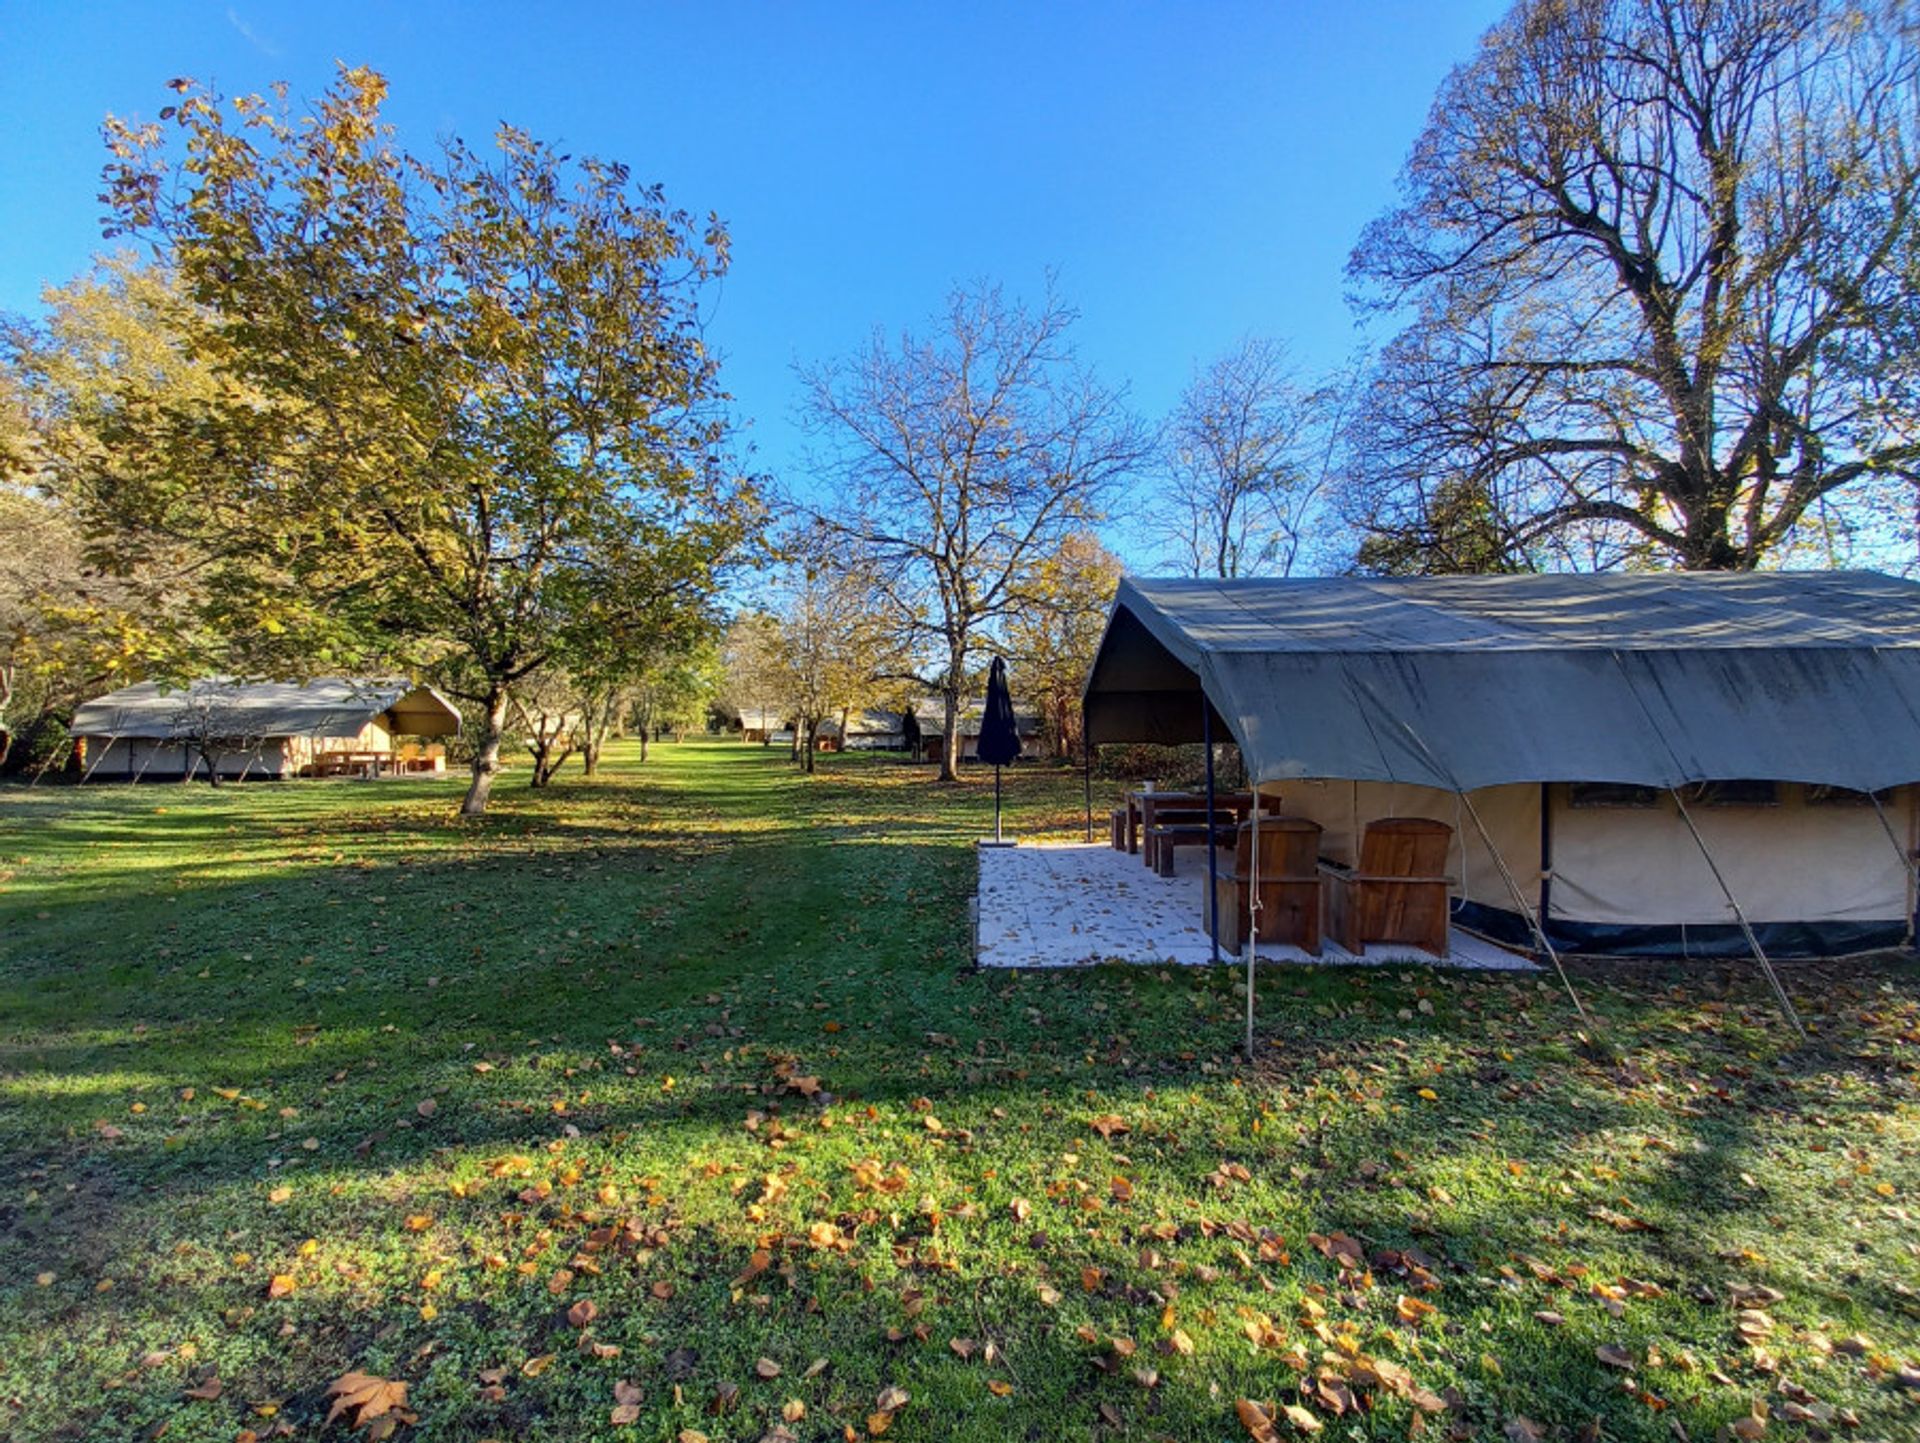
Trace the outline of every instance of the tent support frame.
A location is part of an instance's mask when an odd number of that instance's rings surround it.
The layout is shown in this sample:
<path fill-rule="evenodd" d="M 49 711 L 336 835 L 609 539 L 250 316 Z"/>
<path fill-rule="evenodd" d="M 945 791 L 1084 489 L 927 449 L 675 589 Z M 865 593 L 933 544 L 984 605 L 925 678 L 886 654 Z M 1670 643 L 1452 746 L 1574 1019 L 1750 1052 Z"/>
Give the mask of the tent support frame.
<path fill-rule="evenodd" d="M 1733 912 L 1748 945 L 1794 1033 L 1803 1043 L 1808 1035 L 1770 960 L 1753 930 L 1746 915 L 1694 821 L 1678 787 L 1669 786 L 1668 790 L 1675 802 L 1680 815 L 1728 904 Z"/>
<path fill-rule="evenodd" d="M 1085 815 L 1085 839 L 1089 844 L 1094 840 L 1092 790 L 1092 746 L 1083 707 L 1082 719 L 1083 780 Z"/>
<path fill-rule="evenodd" d="M 1252 1066 L 1255 1056 L 1254 1022 L 1255 1010 L 1255 986 L 1260 904 L 1260 840 L 1259 827 L 1261 815 L 1259 784 L 1254 782 L 1252 789 L 1249 898 L 1246 937 L 1246 992 L 1244 1052 L 1247 1063 Z"/>
<path fill-rule="evenodd" d="M 1205 764 L 1206 816 L 1209 832 L 1207 848 L 1208 868 L 1208 898 L 1207 903 L 1212 962 L 1217 965 L 1220 961 L 1217 873 L 1217 854 L 1211 834 L 1216 815 L 1216 786 L 1213 736 L 1211 723 L 1212 707 L 1203 689 L 1200 696 Z"/>

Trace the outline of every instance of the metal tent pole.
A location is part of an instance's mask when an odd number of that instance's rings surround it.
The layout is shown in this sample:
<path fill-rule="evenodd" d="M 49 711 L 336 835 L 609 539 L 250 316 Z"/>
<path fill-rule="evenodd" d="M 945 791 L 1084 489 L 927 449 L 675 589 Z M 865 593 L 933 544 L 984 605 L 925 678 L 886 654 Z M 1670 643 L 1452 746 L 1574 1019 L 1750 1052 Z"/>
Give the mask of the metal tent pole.
<path fill-rule="evenodd" d="M 1249 871 L 1250 876 L 1246 954 L 1245 1058 L 1249 1064 L 1253 1063 L 1255 1055 L 1254 1031 L 1256 959 L 1260 900 L 1260 838 L 1259 825 L 1261 812 L 1258 781 L 1252 784 L 1253 803 L 1251 821 Z"/>
<path fill-rule="evenodd" d="M 1208 863 L 1208 912 L 1212 963 L 1220 963 L 1217 876 L 1217 857 L 1212 831 L 1214 825 L 1216 801 L 1215 768 L 1210 703 L 1203 689 L 1200 700 L 1203 717 L 1203 738 L 1205 750 L 1205 775 L 1207 826 L 1209 830 L 1207 851 Z"/>
<path fill-rule="evenodd" d="M 1747 942 L 1791 1026 L 1802 1041 L 1806 1040 L 1806 1032 L 1769 959 L 1711 852 L 1706 845 L 1677 787 L 1668 787 L 1669 793 L 1674 798 L 1680 814 L 1737 920 Z"/>
<path fill-rule="evenodd" d="M 1083 769 L 1086 841 L 1090 843 L 1094 840 L 1093 825 L 1091 744 L 1087 729 L 1086 717 L 1083 709 L 1082 727 L 1083 731 Z"/>

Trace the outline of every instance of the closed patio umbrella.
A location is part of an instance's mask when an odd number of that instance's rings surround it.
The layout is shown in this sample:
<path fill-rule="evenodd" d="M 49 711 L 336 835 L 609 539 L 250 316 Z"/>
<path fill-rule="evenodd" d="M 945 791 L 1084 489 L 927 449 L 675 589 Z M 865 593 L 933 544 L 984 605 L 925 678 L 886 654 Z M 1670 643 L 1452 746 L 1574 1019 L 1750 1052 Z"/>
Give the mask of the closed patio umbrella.
<path fill-rule="evenodd" d="M 995 845 L 1003 845 L 1001 825 L 1001 767 L 1019 757 L 1022 750 L 1006 675 L 1005 660 L 995 657 L 991 665 L 981 727 L 977 747 L 979 758 L 995 766 Z"/>

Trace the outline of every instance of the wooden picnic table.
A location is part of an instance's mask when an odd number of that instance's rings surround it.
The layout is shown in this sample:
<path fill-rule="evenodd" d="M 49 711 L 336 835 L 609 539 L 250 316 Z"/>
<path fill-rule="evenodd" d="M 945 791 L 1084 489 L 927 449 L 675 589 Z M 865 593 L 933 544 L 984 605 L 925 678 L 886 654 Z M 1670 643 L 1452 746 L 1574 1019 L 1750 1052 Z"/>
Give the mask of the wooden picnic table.
<path fill-rule="evenodd" d="M 1155 824 L 1155 814 L 1163 808 L 1172 809 L 1206 808 L 1207 800 L 1205 791 L 1132 790 L 1126 793 L 1126 850 L 1130 855 L 1140 852 L 1139 840 L 1142 833 Z M 1231 812 L 1238 823 L 1244 821 L 1252 812 L 1254 800 L 1252 791 L 1215 791 L 1214 802 L 1216 810 Z"/>
<path fill-rule="evenodd" d="M 315 770 L 321 776 L 351 774 L 379 777 L 382 766 L 391 764 L 394 758 L 390 752 L 372 751 L 333 750 L 318 753 L 315 758 Z"/>

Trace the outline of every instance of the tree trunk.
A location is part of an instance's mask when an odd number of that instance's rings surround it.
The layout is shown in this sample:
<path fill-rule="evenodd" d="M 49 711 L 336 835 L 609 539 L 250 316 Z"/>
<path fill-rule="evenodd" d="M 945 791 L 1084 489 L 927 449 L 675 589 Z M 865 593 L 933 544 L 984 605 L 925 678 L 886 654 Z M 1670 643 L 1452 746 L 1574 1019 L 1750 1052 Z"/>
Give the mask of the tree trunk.
<path fill-rule="evenodd" d="M 583 775 L 588 778 L 596 777 L 600 758 L 601 742 L 589 739 L 582 749 Z"/>
<path fill-rule="evenodd" d="M 957 781 L 957 767 L 959 759 L 959 728 L 961 701 L 959 676 L 960 669 L 957 663 L 950 673 L 944 695 L 945 709 L 938 781 Z"/>
<path fill-rule="evenodd" d="M 13 733 L 6 720 L 6 714 L 13 700 L 14 688 L 15 664 L 11 661 L 0 664 L 0 769 L 4 769 L 13 743 Z"/>
<path fill-rule="evenodd" d="M 484 815 L 494 779 L 500 768 L 500 753 L 507 722 L 508 698 L 505 686 L 497 686 L 489 692 L 481 735 L 472 765 L 472 781 L 460 809 L 461 816 L 476 817 Z"/>
<path fill-rule="evenodd" d="M 803 770 L 810 775 L 815 772 L 815 758 L 818 724 L 816 720 L 809 718 L 804 725 L 805 745 L 804 743 Z"/>

